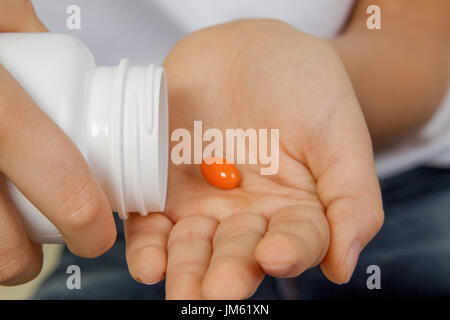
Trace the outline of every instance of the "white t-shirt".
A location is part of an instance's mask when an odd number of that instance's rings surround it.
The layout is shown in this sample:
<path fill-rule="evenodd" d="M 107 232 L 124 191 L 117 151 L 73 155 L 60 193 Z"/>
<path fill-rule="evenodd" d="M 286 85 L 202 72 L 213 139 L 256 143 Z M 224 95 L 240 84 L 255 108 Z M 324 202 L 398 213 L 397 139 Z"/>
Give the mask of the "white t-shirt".
<path fill-rule="evenodd" d="M 138 1 L 118 0 L 33 0 L 37 14 L 52 32 L 60 32 L 72 34 L 86 43 L 93 53 L 98 65 L 117 65 L 121 58 L 129 58 L 134 65 L 143 65 L 153 62 L 161 64 L 172 46 L 184 36 L 196 30 L 212 25 L 240 18 L 275 18 L 286 22 L 300 30 L 322 37 L 331 37 L 339 32 L 348 18 L 353 8 L 354 0 L 196 0 L 144 0 Z M 424 129 L 388 151 L 376 155 L 377 172 L 382 177 L 387 177 L 421 164 L 450 167 L 450 89 L 448 95 L 436 115 Z M 81 30 L 71 30 L 67 28 L 66 21 L 70 14 L 65 12 L 70 5 L 77 5 L 81 10 Z"/>

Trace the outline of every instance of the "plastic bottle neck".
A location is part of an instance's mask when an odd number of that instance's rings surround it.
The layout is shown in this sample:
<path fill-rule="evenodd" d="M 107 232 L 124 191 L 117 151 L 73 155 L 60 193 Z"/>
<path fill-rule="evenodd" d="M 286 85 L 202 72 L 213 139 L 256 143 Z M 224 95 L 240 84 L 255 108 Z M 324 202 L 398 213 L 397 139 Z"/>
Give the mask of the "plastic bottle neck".
<path fill-rule="evenodd" d="M 166 196 L 168 163 L 168 107 L 166 81 L 164 70 L 151 64 L 147 67 L 130 67 L 128 60 L 124 59 L 120 63 L 118 67 L 98 67 L 93 70 L 91 78 L 86 117 L 86 156 L 92 171 L 105 193 L 112 206 L 113 210 L 118 212 L 121 218 L 128 218 L 128 212 L 138 212 L 142 215 L 146 215 L 150 212 L 160 212 L 164 210 Z"/>

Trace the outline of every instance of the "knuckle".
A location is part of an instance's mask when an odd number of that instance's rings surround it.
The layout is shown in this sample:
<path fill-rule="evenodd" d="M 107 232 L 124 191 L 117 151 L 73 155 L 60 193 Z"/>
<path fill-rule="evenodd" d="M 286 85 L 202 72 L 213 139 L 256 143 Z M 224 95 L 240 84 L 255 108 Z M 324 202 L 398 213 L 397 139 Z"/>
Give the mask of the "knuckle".
<path fill-rule="evenodd" d="M 197 240 L 210 242 L 212 240 L 215 229 L 216 231 L 217 224 L 216 220 L 212 218 L 203 216 L 194 216 L 181 219 L 175 224 L 169 236 L 168 243 L 168 248 L 172 247 L 175 243 L 184 243 L 190 241 L 197 241 Z"/>
<path fill-rule="evenodd" d="M 327 214 L 328 219 L 330 220 L 331 224 L 336 226 L 339 225 L 346 225 L 352 223 L 357 217 L 357 216 L 354 210 L 339 210 L 333 211 L 329 210 L 331 211 Z"/>
<path fill-rule="evenodd" d="M 229 216 L 222 221 L 218 227 L 214 239 L 214 243 L 216 243 L 224 240 L 228 240 L 235 239 L 241 237 L 250 235 L 252 236 L 256 234 L 262 236 L 266 232 L 267 228 L 267 222 L 265 218 L 261 215 L 252 213 L 240 213 Z"/>
<path fill-rule="evenodd" d="M 206 232 L 206 228 L 199 228 L 200 225 L 209 226 L 214 226 L 214 228 L 217 224 L 216 220 L 210 217 L 204 216 L 194 216 L 190 217 L 187 217 L 182 219 L 174 225 L 173 230 L 174 233 L 187 233 L 195 231 L 196 232 Z"/>
<path fill-rule="evenodd" d="M 384 222 L 384 214 L 382 209 L 378 209 L 362 210 L 357 204 L 352 201 L 346 201 L 343 205 L 338 208 L 337 207 L 330 211 L 327 216 L 332 228 L 344 229 L 348 226 L 358 229 L 361 234 L 364 234 L 364 238 L 370 237 L 371 238 L 381 229 Z"/>
<path fill-rule="evenodd" d="M 260 224 L 264 224 L 266 223 L 266 219 L 262 215 L 254 213 L 248 213 L 244 212 L 246 213 L 240 213 L 231 215 L 225 218 L 222 222 L 222 224 L 233 224 L 255 226 Z"/>
<path fill-rule="evenodd" d="M 88 227 L 98 218 L 98 214 L 102 209 L 104 205 L 104 200 L 99 196 L 98 188 L 95 183 L 90 177 L 82 176 L 77 176 L 70 184 L 70 192 L 63 202 L 62 206 L 64 214 L 65 224 L 74 229 L 83 229 Z"/>

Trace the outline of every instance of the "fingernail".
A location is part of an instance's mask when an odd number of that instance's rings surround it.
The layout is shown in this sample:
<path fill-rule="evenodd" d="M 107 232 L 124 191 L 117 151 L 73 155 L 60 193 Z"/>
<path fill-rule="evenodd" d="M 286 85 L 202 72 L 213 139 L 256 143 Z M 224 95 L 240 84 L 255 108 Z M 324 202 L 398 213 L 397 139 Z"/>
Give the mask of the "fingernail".
<path fill-rule="evenodd" d="M 360 253 L 362 249 L 362 246 L 360 242 L 356 240 L 351 245 L 348 251 L 346 259 L 347 270 L 348 278 L 346 282 L 345 283 L 349 282 L 351 278 L 357 263 Z"/>

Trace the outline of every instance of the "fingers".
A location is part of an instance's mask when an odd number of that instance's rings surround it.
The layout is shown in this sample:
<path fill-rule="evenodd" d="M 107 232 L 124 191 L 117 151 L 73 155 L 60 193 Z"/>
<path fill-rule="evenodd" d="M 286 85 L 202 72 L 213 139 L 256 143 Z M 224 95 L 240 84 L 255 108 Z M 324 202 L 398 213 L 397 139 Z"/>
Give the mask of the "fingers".
<path fill-rule="evenodd" d="M 40 245 L 29 240 L 14 208 L 5 196 L 4 180 L 0 189 L 0 244 L 0 285 L 15 285 L 24 283 L 31 280 L 39 274 L 42 266 L 42 249 Z"/>
<path fill-rule="evenodd" d="M 111 209 L 102 191 L 95 181 L 83 157 L 76 147 L 60 128 L 42 111 L 4 68 L 0 64 L 0 134 L 0 169 L 37 208 L 48 217 L 60 231 L 72 252 L 78 255 L 88 257 L 94 257 L 105 252 L 114 243 L 116 234 L 115 226 Z"/>
<path fill-rule="evenodd" d="M 128 220 L 124 220 L 126 244 L 126 255 L 129 271 L 133 278 L 142 283 L 147 284 L 155 284 L 163 279 L 166 271 L 167 251 L 167 246 L 166 246 L 170 231 L 172 227 L 172 222 L 163 214 L 152 213 L 145 217 L 135 214 L 131 214 Z"/>
<path fill-rule="evenodd" d="M 27 0 L 2 0 L 0 3 L 0 32 L 44 32 L 48 31 L 44 25 L 39 19 L 36 14 L 33 8 L 31 1 Z"/>
<path fill-rule="evenodd" d="M 6 197 L 6 189 L 2 184 L 0 196 L 0 244 L 0 285 L 16 285 L 24 283 L 31 280 L 39 274 L 42 266 L 42 249 L 40 245 L 29 240 L 15 210 Z M 44 32 L 48 30 L 37 17 L 29 0 L 2 0 L 0 3 L 0 32 Z"/>
<path fill-rule="evenodd" d="M 254 293 L 264 277 L 264 274 L 253 255 L 257 244 L 266 231 L 267 224 L 265 218 L 261 215 L 246 213 L 231 215 L 222 221 L 218 227 L 214 239 L 214 247 L 210 265 L 204 279 L 202 290 L 203 296 L 208 299 L 244 299 L 249 297 Z"/>
<path fill-rule="evenodd" d="M 202 281 L 210 261 L 212 249 L 212 241 L 217 225 L 216 221 L 212 218 L 196 216 L 182 219 L 174 226 L 170 234 L 168 242 L 168 258 L 166 288 L 166 299 L 202 299 L 201 288 Z"/>
<path fill-rule="evenodd" d="M 354 270 L 361 251 L 380 229 L 383 223 L 383 213 L 380 189 L 374 165 L 369 134 L 359 107 L 356 101 L 351 101 L 353 109 L 346 114 L 336 112 L 337 119 L 329 124 L 329 135 L 322 136 L 320 142 L 306 155 L 308 164 L 317 181 L 317 192 L 326 209 L 326 214 L 331 230 L 331 238 L 329 250 L 321 266 L 324 273 L 332 281 L 339 284 L 348 282 Z"/>
<path fill-rule="evenodd" d="M 295 277 L 307 269 L 321 262 L 327 251 L 330 237 L 327 219 L 320 208 L 301 206 L 283 208 L 273 215 L 268 226 L 266 220 L 262 215 L 247 213 L 235 214 L 225 218 L 218 226 L 214 220 L 204 217 L 194 217 L 181 219 L 173 228 L 169 237 L 169 258 L 167 271 L 166 292 L 168 299 L 244 299 L 253 295 L 266 273 L 279 277 Z M 210 244 L 213 237 L 213 245 Z"/>
<path fill-rule="evenodd" d="M 226 218 L 217 226 L 216 221 L 206 217 L 193 217 L 181 219 L 173 228 L 169 237 L 166 291 L 167 299 L 244 299 L 253 295 L 266 273 L 279 277 L 295 277 L 307 269 L 321 262 L 327 251 L 330 237 L 328 222 L 320 208 L 296 206 L 283 209 L 274 214 L 268 226 L 266 220 L 262 215 L 247 213 L 235 214 Z"/>
<path fill-rule="evenodd" d="M 259 242 L 255 252 L 255 257 L 265 272 L 275 277 L 279 277 L 284 278 L 297 276 L 306 270 L 320 263 L 327 251 L 329 243 L 329 227 L 326 219 L 322 211 L 318 208 L 306 206 L 295 206 L 282 209 L 274 214 L 271 218 L 267 232 L 262 240 Z"/>

